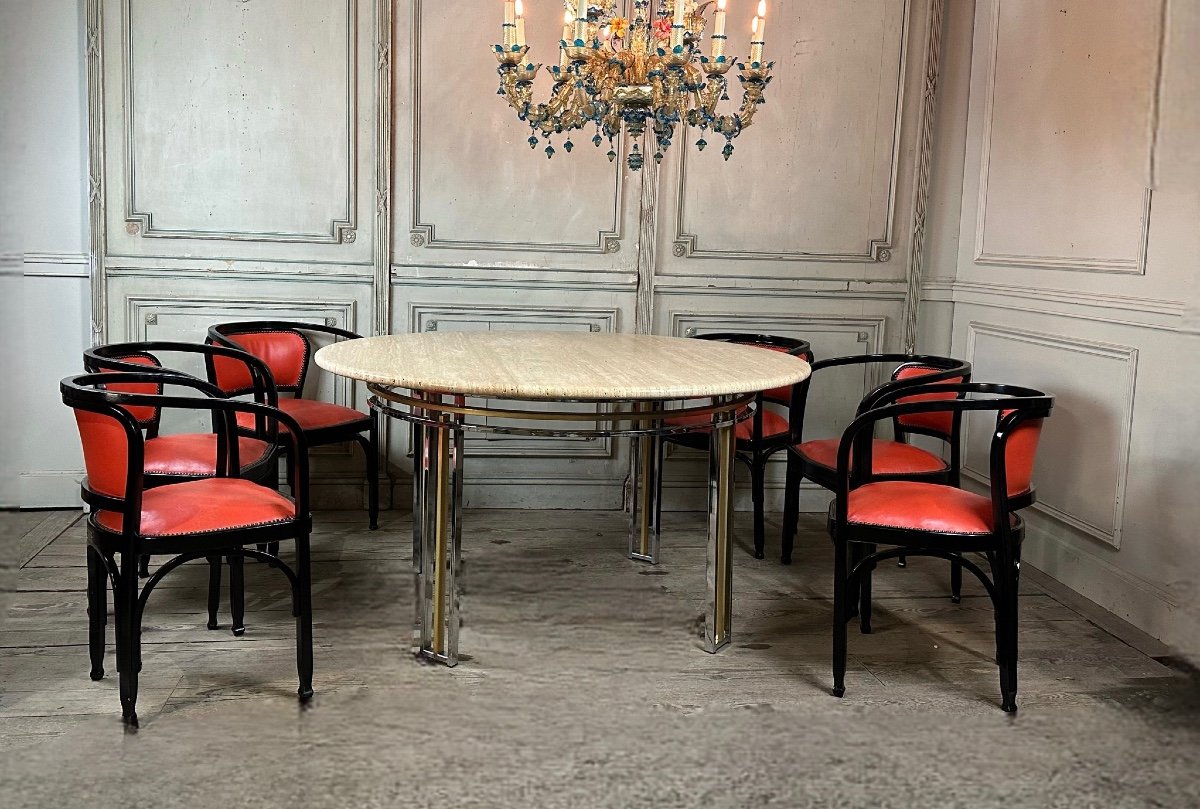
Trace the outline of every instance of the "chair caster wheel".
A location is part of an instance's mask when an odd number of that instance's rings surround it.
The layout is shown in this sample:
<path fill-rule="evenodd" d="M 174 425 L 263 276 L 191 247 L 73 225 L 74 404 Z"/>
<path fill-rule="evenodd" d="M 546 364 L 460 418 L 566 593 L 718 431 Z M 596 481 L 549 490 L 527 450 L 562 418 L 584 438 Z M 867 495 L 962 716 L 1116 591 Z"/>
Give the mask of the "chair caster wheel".
<path fill-rule="evenodd" d="M 306 688 L 302 688 L 298 689 L 298 696 L 301 704 L 308 703 L 312 698 L 314 694 L 313 688 L 310 687 Z"/>
<path fill-rule="evenodd" d="M 843 687 L 836 687 L 831 689 L 831 694 L 838 698 L 843 698 L 845 691 L 844 685 Z"/>
<path fill-rule="evenodd" d="M 245 626 L 241 627 L 236 627 L 232 629 L 232 634 L 237 637 L 243 636 L 245 632 Z"/>
<path fill-rule="evenodd" d="M 93 681 L 99 681 L 103 679 L 105 673 L 103 669 L 97 669 L 90 672 L 90 679 Z"/>

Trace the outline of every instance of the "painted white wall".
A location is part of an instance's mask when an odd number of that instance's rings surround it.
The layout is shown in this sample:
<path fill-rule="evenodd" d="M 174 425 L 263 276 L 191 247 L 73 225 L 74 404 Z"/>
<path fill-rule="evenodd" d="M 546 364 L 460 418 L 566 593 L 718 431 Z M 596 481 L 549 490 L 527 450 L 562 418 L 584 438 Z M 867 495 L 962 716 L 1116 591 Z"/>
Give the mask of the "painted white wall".
<path fill-rule="evenodd" d="M 86 257 L 88 238 L 83 10 L 80 0 L 4 0 L 0 7 L 0 68 L 4 182 L 0 282 L 4 335 L 4 379 L 20 381 L 5 388 L 0 413 L 3 476 L 0 480 L 0 507 L 60 506 L 77 502 L 82 463 L 73 421 L 59 398 L 57 380 L 80 369 L 80 353 L 90 340 L 90 307 Z"/>
<path fill-rule="evenodd" d="M 1195 408 L 1200 388 L 1190 363 L 1199 348 L 1196 256 L 1200 254 L 1200 173 L 1197 169 L 1200 11 L 1196 4 L 1147 0 L 1063 0 L 977 0 L 969 95 L 959 93 L 940 123 L 956 144 L 957 122 L 966 122 L 960 190 L 947 176 L 937 187 L 944 209 L 961 206 L 953 280 L 939 276 L 928 285 L 927 297 L 954 300 L 952 349 L 975 362 L 976 378 L 1029 383 L 1057 394 L 1055 411 L 1047 426 L 1038 465 L 1039 505 L 1030 510 L 1026 560 L 1112 612 L 1185 652 L 1200 651 L 1200 624 L 1196 608 L 1200 567 L 1195 526 L 1200 525 L 1200 476 L 1195 459 L 1200 430 Z M 938 275 L 949 272 L 945 241 L 932 254 Z M 949 147 L 939 155 L 953 161 Z"/>

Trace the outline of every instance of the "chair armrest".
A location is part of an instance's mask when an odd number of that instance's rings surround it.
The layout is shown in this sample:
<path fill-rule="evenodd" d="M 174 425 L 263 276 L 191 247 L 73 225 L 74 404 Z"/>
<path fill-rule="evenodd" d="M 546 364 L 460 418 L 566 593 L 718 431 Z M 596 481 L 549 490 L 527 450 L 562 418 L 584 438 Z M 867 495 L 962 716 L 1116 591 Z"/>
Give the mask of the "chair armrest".
<path fill-rule="evenodd" d="M 257 420 L 271 424 L 268 433 L 272 441 L 285 440 L 290 443 L 296 480 L 291 481 L 298 514 L 307 513 L 308 495 L 308 447 L 299 423 L 290 415 L 276 407 L 259 403 L 230 399 L 216 386 L 186 374 L 163 372 L 121 372 L 88 374 L 63 381 L 64 388 L 72 386 L 98 386 L 110 384 L 150 383 L 182 386 L 205 392 L 208 398 L 105 391 L 103 398 L 107 404 L 123 407 L 144 406 L 181 410 L 207 410 L 214 413 L 215 432 L 218 436 L 217 477 L 240 477 L 236 421 L 236 414 L 241 412 L 254 414 Z M 278 430 L 279 423 L 287 427 L 286 431 Z"/>
<path fill-rule="evenodd" d="M 946 383 L 923 386 L 921 393 L 952 393 L 962 396 L 973 394 L 991 397 L 945 399 L 886 404 L 859 414 L 843 433 L 838 446 L 835 493 L 837 520 L 845 520 L 848 494 L 851 490 L 871 481 L 873 465 L 872 453 L 874 426 L 877 422 L 919 413 L 985 411 L 1010 411 L 1000 418 L 993 437 L 1004 437 L 1020 420 L 1048 416 L 1053 403 L 1053 397 L 1034 389 L 1014 385 L 991 383 Z M 1002 455 L 997 453 L 994 445 L 991 460 L 993 501 L 1005 490 L 1005 472 Z M 902 389 L 888 394 L 894 398 L 912 393 Z"/>

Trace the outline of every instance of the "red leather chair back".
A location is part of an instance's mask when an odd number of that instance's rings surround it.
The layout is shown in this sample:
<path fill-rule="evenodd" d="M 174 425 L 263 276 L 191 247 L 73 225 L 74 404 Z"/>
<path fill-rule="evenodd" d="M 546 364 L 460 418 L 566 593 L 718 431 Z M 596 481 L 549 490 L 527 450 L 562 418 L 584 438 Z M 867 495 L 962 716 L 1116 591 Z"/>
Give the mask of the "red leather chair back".
<path fill-rule="evenodd" d="M 240 348 L 262 360 L 269 368 L 277 389 L 285 391 L 299 391 L 302 385 L 310 354 L 310 343 L 300 332 L 287 330 L 226 332 L 225 336 L 236 342 Z M 233 359 L 222 357 L 213 357 L 215 384 L 229 395 L 240 395 L 254 390 L 253 380 L 246 365 Z"/>
<path fill-rule="evenodd" d="M 902 428 L 913 428 L 933 432 L 947 440 L 952 440 L 954 413 L 948 412 L 910 414 L 896 418 L 896 422 Z M 892 380 L 904 380 L 932 374 L 945 369 L 925 365 L 911 364 L 898 367 L 892 374 Z M 937 394 L 921 394 L 895 399 L 896 403 L 903 403 L 923 401 L 952 400 L 958 397 L 955 393 L 939 393 Z M 964 381 L 963 377 L 954 377 L 944 380 L 939 380 L 939 384 L 956 384 Z"/>
<path fill-rule="evenodd" d="M 766 400 L 784 404 L 790 404 L 792 397 L 793 386 L 784 386 L 764 391 L 763 396 Z M 794 351 L 784 346 L 757 344 L 751 344 L 759 348 L 790 354 Z M 811 364 L 813 358 L 812 352 L 806 350 L 794 355 L 800 357 Z"/>
<path fill-rule="evenodd" d="M 73 408 L 82 444 L 88 488 L 95 493 L 124 500 L 129 477 L 129 437 L 123 424 L 115 416 L 77 408 Z"/>
<path fill-rule="evenodd" d="M 129 405 L 124 407 L 143 429 L 156 426 L 160 416 L 159 409 L 151 406 Z M 112 385 L 109 389 L 115 392 L 143 394 L 162 394 L 162 386 L 151 383 L 119 383 Z M 153 368 L 162 368 L 161 363 L 152 355 L 144 353 L 133 353 L 127 355 L 111 358 L 125 364 L 142 365 Z M 122 370 L 116 366 L 106 366 L 100 363 L 95 370 L 99 371 L 112 370 Z"/>
<path fill-rule="evenodd" d="M 1032 480 L 1037 451 L 1044 419 L 1038 418 L 1023 421 L 1009 434 L 1005 449 L 1005 469 L 1007 481 L 1007 496 L 1012 498 L 1029 492 L 1032 486 Z"/>

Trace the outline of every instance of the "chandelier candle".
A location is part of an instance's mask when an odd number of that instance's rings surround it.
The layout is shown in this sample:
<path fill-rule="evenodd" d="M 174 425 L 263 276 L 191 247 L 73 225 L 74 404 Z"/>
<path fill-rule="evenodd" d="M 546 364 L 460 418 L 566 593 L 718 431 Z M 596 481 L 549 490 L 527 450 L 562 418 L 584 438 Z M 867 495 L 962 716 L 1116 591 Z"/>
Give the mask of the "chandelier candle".
<path fill-rule="evenodd" d="M 714 60 L 723 57 L 727 38 L 725 33 L 726 17 L 726 13 L 725 9 L 727 0 L 718 0 L 717 5 L 717 10 L 714 14 L 713 25 L 714 23 L 714 30 L 711 38 L 712 42 L 711 47 L 711 56 Z"/>
<path fill-rule="evenodd" d="M 704 150 L 709 132 L 726 140 L 721 152 L 727 161 L 734 150 L 732 140 L 751 124 L 771 77 L 772 63 L 762 63 L 765 2 L 759 4 L 750 60 L 744 64 L 726 54 L 726 0 L 591 0 L 563 0 L 564 17 L 559 66 L 546 69 L 553 83 L 547 102 L 533 101 L 533 84 L 542 67 L 529 62 L 522 3 L 506 0 L 504 7 L 503 44 L 492 46 L 499 63 L 500 93 L 532 131 L 528 141 L 531 148 L 543 147 L 548 158 L 558 152 L 551 141 L 561 136 L 563 150 L 572 151 L 577 130 L 593 130 L 589 139 L 599 148 L 607 140 L 609 161 L 617 159 L 617 138 L 624 133 L 632 143 L 626 161 L 633 172 L 644 166 L 643 145 L 658 163 L 682 126 L 698 132 L 697 149 Z M 730 98 L 728 73 L 736 63 L 742 94 L 741 106 L 731 114 L 719 114 L 718 104 Z M 708 9 L 713 7 L 710 57 L 703 55 L 702 40 L 709 24 Z M 628 10 L 629 17 L 621 16 L 619 7 Z"/>
<path fill-rule="evenodd" d="M 760 0 L 757 11 L 757 15 L 754 20 L 750 53 L 750 63 L 757 64 L 762 62 L 762 58 L 763 46 L 765 42 L 765 22 L 766 4 L 765 0 Z"/>
<path fill-rule="evenodd" d="M 504 4 L 503 45 L 511 47 L 515 42 L 515 31 L 516 27 L 515 22 L 516 13 L 514 0 L 507 0 Z"/>

